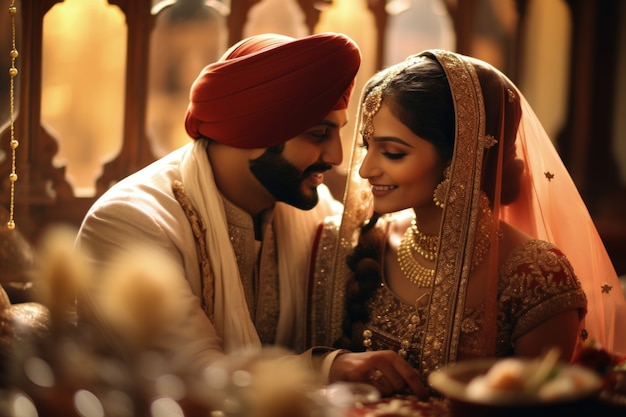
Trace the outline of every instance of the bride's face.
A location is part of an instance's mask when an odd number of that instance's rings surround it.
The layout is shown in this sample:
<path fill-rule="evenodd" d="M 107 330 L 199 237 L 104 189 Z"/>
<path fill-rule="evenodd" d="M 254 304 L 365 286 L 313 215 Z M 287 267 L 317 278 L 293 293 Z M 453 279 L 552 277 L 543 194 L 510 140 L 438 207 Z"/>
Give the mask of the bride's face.
<path fill-rule="evenodd" d="M 380 109 L 374 116 L 372 121 L 374 130 L 373 136 L 363 139 L 367 152 L 359 170 L 360 177 L 368 180 L 371 185 L 374 202 L 374 210 L 382 214 L 398 211 L 408 208 L 418 208 L 434 206 L 433 197 L 433 191 L 441 179 L 443 169 L 442 164 L 434 146 L 426 140 L 416 135 L 398 119 L 392 114 L 388 106 L 383 102 Z"/>

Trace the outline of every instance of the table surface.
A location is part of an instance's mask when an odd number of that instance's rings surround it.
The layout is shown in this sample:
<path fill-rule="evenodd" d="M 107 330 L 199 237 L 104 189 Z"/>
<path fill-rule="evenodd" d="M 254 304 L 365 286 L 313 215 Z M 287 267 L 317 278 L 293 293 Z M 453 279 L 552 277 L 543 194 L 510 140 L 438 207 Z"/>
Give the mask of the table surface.
<path fill-rule="evenodd" d="M 427 401 L 420 401 L 414 397 L 395 397 L 391 398 L 385 398 L 373 403 L 358 405 L 349 410 L 345 417 L 473 417 L 477 416 L 486 417 L 552 417 L 556 415 L 570 414 L 609 417 L 626 417 L 626 398 L 624 403 L 610 403 L 594 398 L 567 404 L 555 404 L 532 408 L 532 410 L 522 407 L 515 409 L 501 409 L 495 408 L 487 410 L 481 407 L 477 408 L 443 399 L 431 399 Z"/>
<path fill-rule="evenodd" d="M 420 401 L 413 397 L 394 397 L 383 399 L 374 403 L 358 405 L 350 410 L 346 417 L 393 417 L 397 416 L 420 417 L 450 417 L 450 403 L 444 400 L 434 399 L 427 401 Z"/>

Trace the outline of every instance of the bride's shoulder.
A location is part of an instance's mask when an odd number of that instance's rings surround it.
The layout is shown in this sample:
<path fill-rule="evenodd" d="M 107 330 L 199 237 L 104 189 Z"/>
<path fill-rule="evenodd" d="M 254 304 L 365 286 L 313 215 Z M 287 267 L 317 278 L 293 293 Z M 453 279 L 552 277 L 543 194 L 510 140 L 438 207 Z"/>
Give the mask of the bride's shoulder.
<path fill-rule="evenodd" d="M 501 250 L 504 249 L 504 252 L 509 252 L 516 249 L 531 248 L 530 247 L 551 249 L 556 247 L 552 243 L 536 238 L 513 226 L 505 222 L 501 222 L 500 230 L 501 232 Z"/>
<path fill-rule="evenodd" d="M 543 263 L 547 262 L 551 264 L 556 261 L 565 269 L 569 269 L 569 261 L 564 253 L 556 246 L 553 243 L 533 237 L 514 227 L 502 222 L 502 240 L 500 246 L 501 251 L 500 256 L 506 266 L 513 267 L 520 264 L 537 263 Z"/>

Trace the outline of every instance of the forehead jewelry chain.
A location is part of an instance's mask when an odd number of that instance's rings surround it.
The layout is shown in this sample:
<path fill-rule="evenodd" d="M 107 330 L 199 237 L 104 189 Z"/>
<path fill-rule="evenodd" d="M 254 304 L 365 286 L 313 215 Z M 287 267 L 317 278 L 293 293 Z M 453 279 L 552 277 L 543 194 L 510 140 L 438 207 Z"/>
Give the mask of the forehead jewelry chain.
<path fill-rule="evenodd" d="M 18 53 L 16 46 L 16 32 L 15 17 L 17 10 L 15 4 L 15 0 L 11 0 L 8 11 L 11 17 L 12 47 L 10 52 L 11 60 L 11 66 L 9 70 L 10 82 L 10 137 L 11 159 L 11 171 L 9 175 L 10 187 L 10 195 L 9 218 L 7 224 L 7 228 L 11 230 L 15 229 L 14 211 L 15 209 L 15 183 L 18 179 L 16 171 L 16 149 L 20 143 L 15 139 L 14 118 L 15 96 L 14 88 L 15 78 L 18 73 L 15 63 Z"/>
<path fill-rule="evenodd" d="M 404 61 L 394 66 L 390 67 L 380 74 L 383 78 L 377 85 L 372 88 L 363 101 L 362 106 L 362 113 L 363 113 L 360 133 L 367 139 L 371 137 L 374 134 L 373 119 L 375 115 L 381 107 L 384 91 L 394 78 L 417 62 L 419 58 L 410 57 Z"/>

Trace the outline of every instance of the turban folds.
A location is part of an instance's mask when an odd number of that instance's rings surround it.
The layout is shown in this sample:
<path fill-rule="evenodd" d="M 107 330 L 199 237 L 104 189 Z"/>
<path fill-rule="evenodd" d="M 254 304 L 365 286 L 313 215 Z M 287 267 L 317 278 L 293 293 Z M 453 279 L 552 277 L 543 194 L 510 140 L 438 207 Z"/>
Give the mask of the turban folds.
<path fill-rule="evenodd" d="M 320 121 L 332 110 L 345 109 L 354 85 L 354 79 L 360 66 L 361 56 L 358 46 L 347 36 L 335 33 L 322 33 L 300 38 L 295 38 L 274 34 L 257 35 L 243 40 L 234 45 L 216 62 L 204 68 L 191 87 L 189 104 L 185 120 L 185 128 L 192 138 L 206 137 L 227 145 L 240 148 L 264 148 L 282 143 L 300 134 Z"/>

